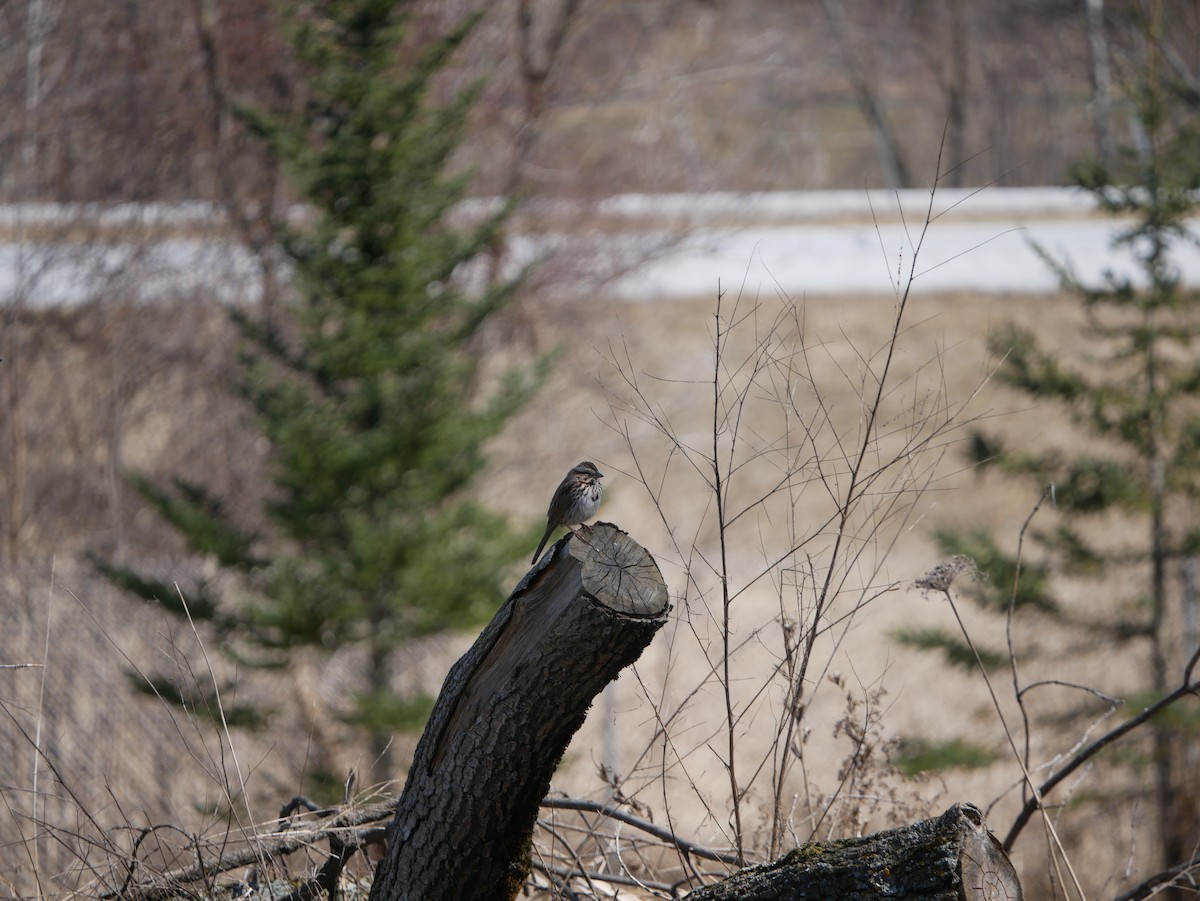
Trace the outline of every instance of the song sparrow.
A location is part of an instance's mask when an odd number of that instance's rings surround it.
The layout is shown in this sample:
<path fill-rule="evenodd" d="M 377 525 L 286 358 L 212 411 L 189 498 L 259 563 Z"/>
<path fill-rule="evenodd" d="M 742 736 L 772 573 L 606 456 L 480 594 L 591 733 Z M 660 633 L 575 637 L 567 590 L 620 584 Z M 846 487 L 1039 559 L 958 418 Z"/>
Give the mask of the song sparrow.
<path fill-rule="evenodd" d="M 552 533 L 559 526 L 570 526 L 582 523 L 596 514 L 602 494 L 602 487 L 599 481 L 603 476 L 592 462 L 584 461 L 573 468 L 562 481 L 554 493 L 547 512 L 547 528 L 530 563 L 537 561 Z"/>

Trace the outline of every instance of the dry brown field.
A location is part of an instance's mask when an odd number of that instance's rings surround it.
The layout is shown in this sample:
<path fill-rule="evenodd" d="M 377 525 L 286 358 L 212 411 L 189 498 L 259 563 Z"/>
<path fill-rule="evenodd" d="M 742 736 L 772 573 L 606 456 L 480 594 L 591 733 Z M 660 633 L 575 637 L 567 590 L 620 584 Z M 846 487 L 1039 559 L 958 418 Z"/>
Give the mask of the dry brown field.
<path fill-rule="evenodd" d="M 229 363 L 224 327 L 212 313 L 107 319 L 110 341 L 96 347 L 60 327 L 31 384 L 39 402 L 27 408 L 48 441 L 42 498 L 54 510 L 39 520 L 35 553 L 3 576 L 7 624 L 0 645 L 3 679 L 3 873 L 24 893 L 37 869 L 47 894 L 60 894 L 79 878 L 66 836 L 99 832 L 127 842 L 138 827 L 169 822 L 193 836 L 273 818 L 282 802 L 311 789 L 310 772 L 357 770 L 361 787 L 403 777 L 374 770 L 361 741 L 333 716 L 356 677 L 353 654 L 304 660 L 285 676 L 238 670 L 178 619 L 115 592 L 95 576 L 82 555 L 115 546 L 112 516 L 102 512 L 113 419 L 101 400 L 124 385 L 127 429 L 120 442 L 122 465 L 157 474 L 203 474 L 248 512 L 262 487 L 261 451 L 211 375 Z M 975 424 L 1032 448 L 1075 439 L 1058 410 L 1040 409 L 994 383 L 985 343 L 990 330 L 1012 319 L 1036 328 L 1050 346 L 1069 348 L 1080 322 L 1073 300 L 1056 296 L 920 295 L 908 299 L 866 465 L 883 473 L 845 528 L 832 597 L 806 685 L 800 760 L 783 784 L 789 842 L 870 830 L 938 813 L 957 800 L 977 802 L 1002 834 L 1020 805 L 1019 775 L 984 681 L 895 641 L 897 628 L 959 628 L 946 599 L 913 586 L 940 559 L 931 535 L 935 527 L 989 527 L 1010 550 L 1037 500 L 1037 490 L 967 469 L 957 444 Z M 487 370 L 555 346 L 562 352 L 549 384 L 494 444 L 484 501 L 521 523 L 537 521 L 560 474 L 579 459 L 592 458 L 607 475 L 602 518 L 624 529 L 655 554 L 674 599 L 672 622 L 596 708 L 565 758 L 553 790 L 607 801 L 617 789 L 652 818 L 714 848 L 730 842 L 724 691 L 712 668 L 721 655 L 720 596 L 711 565 L 720 556 L 712 492 L 689 462 L 712 453 L 715 297 L 646 303 L 597 297 L 527 301 L 497 326 Z M 892 296 L 801 298 L 781 320 L 784 301 L 752 281 L 722 299 L 723 323 L 735 325 L 721 356 L 734 384 L 769 332 L 778 366 L 747 395 L 728 507 L 738 511 L 771 489 L 787 459 L 798 461 L 790 491 L 750 510 L 726 532 L 734 645 L 731 696 L 740 714 L 735 733 L 747 842 L 763 849 L 772 823 L 771 747 L 783 717 L 782 620 L 803 623 L 834 552 L 830 497 L 843 490 L 887 350 L 897 304 Z M 1143 804 L 1110 805 L 1104 798 L 1145 790 L 1127 771 L 1099 766 L 1080 777 L 1059 829 L 1090 896 L 1102 896 L 1148 867 L 1152 819 Z M 1140 662 L 1088 647 L 1086 637 L 1018 619 L 1014 631 L 1022 678 L 1080 681 L 1117 696 L 1138 686 Z M 182 683 L 211 684 L 214 670 L 226 686 L 223 704 L 266 700 L 273 711 L 263 730 L 230 734 L 129 688 L 138 673 L 173 673 Z M 134 498 L 121 499 L 120 550 L 187 592 L 204 579 L 221 579 L 209 561 L 190 560 Z M 884 767 L 891 739 L 946 741 L 958 737 L 996 752 L 993 766 L 908 779 Z M 1047 695 L 1034 703 L 1033 764 L 1042 766 L 1082 736 L 1051 721 L 1080 700 Z M 472 638 L 462 634 L 413 649 L 402 689 L 435 692 L 447 667 Z M 1047 853 L 1042 829 L 1029 827 L 1015 855 L 1033 897 L 1045 878 Z M 847 717 L 870 727 L 871 766 L 846 787 Z M 967 627 L 981 646 L 1003 647 L 1003 622 L 955 594 Z M 1062 594 L 1086 612 L 1110 610 L 1118 600 L 1066 582 Z M 1020 730 L 1008 672 L 992 674 L 1008 726 Z M 115 353 L 137 335 L 165 352 L 139 362 Z M 155 834 L 167 857 L 183 840 Z M 655 741 L 656 727 L 668 717 L 671 742 Z M 786 565 L 768 565 L 794 544 Z M 415 738 L 401 736 L 399 760 Z"/>

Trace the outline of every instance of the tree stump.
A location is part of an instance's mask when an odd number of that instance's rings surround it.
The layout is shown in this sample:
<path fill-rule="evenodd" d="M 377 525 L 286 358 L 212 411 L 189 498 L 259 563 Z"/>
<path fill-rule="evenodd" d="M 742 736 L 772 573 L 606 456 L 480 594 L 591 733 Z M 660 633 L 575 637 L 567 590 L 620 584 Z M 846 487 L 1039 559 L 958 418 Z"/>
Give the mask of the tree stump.
<path fill-rule="evenodd" d="M 627 666 L 635 662 L 667 618 L 670 607 L 662 574 L 647 551 L 611 524 L 600 523 L 560 540 L 522 580 L 468 652 L 451 669 L 417 749 L 388 834 L 388 852 L 376 873 L 371 898 L 380 901 L 513 898 L 528 874 L 532 829 L 555 768 L 596 695 Z"/>
<path fill-rule="evenodd" d="M 772 863 L 744 868 L 721 882 L 689 893 L 686 901 L 818 901 L 878 901 L 885 898 L 903 897 L 912 901 L 1020 901 L 1022 894 L 1016 872 L 997 840 L 988 832 L 981 811 L 972 804 L 957 804 L 936 818 L 858 838 L 813 843 L 796 849 Z"/>

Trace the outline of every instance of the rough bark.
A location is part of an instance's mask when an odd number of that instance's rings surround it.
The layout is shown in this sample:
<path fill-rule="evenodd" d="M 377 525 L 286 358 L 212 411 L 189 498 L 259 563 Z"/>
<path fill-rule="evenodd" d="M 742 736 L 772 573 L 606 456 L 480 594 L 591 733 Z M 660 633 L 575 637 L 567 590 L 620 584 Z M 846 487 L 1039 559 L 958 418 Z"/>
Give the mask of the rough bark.
<path fill-rule="evenodd" d="M 863 901 L 900 897 L 914 901 L 1018 901 L 1023 897 L 1016 873 L 999 844 L 988 832 L 981 811 L 971 804 L 956 804 L 939 817 L 859 838 L 813 843 L 797 849 L 772 863 L 746 868 L 721 882 L 687 894 L 687 901 L 765 901 L 769 899 Z"/>
<path fill-rule="evenodd" d="M 561 757 L 596 695 L 643 651 L 667 617 L 669 606 L 663 577 L 647 551 L 609 523 L 601 523 L 561 540 L 524 578 L 468 652 L 451 669 L 417 750 L 389 832 L 388 851 L 376 874 L 371 897 L 380 901 L 512 898 L 520 888 L 528 871 L 530 841 L 540 802 Z"/>

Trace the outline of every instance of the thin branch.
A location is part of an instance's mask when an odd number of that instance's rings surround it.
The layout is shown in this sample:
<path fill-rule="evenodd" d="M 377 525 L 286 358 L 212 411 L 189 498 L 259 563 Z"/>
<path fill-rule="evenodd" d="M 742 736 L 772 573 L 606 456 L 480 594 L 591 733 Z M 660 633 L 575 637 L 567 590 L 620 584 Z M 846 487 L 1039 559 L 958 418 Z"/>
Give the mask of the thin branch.
<path fill-rule="evenodd" d="M 1119 705 L 1124 702 L 1120 699 L 1108 695 L 1091 686 L 1059 679 L 1043 679 L 1031 683 L 1021 688 L 1017 695 L 1020 698 L 1030 691 L 1038 687 L 1053 686 L 1069 688 L 1085 692 L 1112 705 Z"/>
<path fill-rule="evenodd" d="M 1014 694 L 1017 700 L 1023 723 L 1024 755 L 1022 759 L 1023 769 L 1028 771 L 1031 760 L 1031 732 L 1029 715 L 1023 700 L 1023 691 L 1020 687 L 1019 672 L 1013 634 L 1013 624 L 1023 560 L 1024 541 L 1031 523 L 1048 496 L 1052 494 L 1054 487 L 1052 483 L 1046 486 L 1026 518 L 1019 532 L 1013 578 L 1006 615 L 1006 640 L 1008 648 Z"/>
<path fill-rule="evenodd" d="M 1193 890 L 1200 880 L 1200 856 L 1196 856 L 1189 861 L 1161 871 L 1112 899 L 1112 901 L 1139 901 L 1157 894 L 1163 889 L 1175 885 L 1179 885 Z"/>
<path fill-rule="evenodd" d="M 1038 787 L 1034 785 L 1033 778 L 1017 747 L 982 659 L 962 619 L 947 585 L 943 590 L 965 640 L 974 656 L 995 710 L 1013 754 L 1021 768 L 1024 782 L 1032 791 L 1036 800 L 1040 801 L 1042 794 Z M 1077 893 L 1081 901 L 1086 901 L 1086 896 L 1072 867 L 1056 829 L 1049 817 L 1043 815 L 1043 822 L 1055 848 L 1062 857 Z M 1057 871 L 1058 856 L 1052 854 L 1052 861 Z M 1059 883 L 1066 885 L 1059 873 Z M 1010 845 L 1005 844 L 1005 851 L 1009 850 Z"/>
<path fill-rule="evenodd" d="M 580 799 L 547 797 L 542 800 L 541 806 L 558 809 L 597 812 L 609 818 L 625 823 L 664 841 L 678 848 L 688 854 L 726 864 L 744 866 L 739 855 L 713 850 L 679 837 L 675 833 L 621 810 L 602 803 Z"/>
<path fill-rule="evenodd" d="M 309 847 L 315 842 L 335 838 L 354 849 L 385 838 L 385 827 L 376 825 L 362 828 L 364 824 L 374 823 L 392 816 L 395 811 L 395 801 L 389 801 L 345 810 L 333 817 L 328 825 L 313 829 L 291 829 L 285 834 L 273 839 L 263 835 L 254 836 L 251 845 L 232 852 L 205 859 L 197 848 L 197 863 L 159 874 L 152 878 L 117 892 L 107 892 L 100 895 L 100 899 L 136 899 L 140 901 L 157 901 L 176 896 L 179 887 L 212 877 L 223 872 L 271 858 L 284 856 Z"/>
<path fill-rule="evenodd" d="M 726 516 L 728 484 L 722 477 L 720 451 L 721 424 L 719 418 L 722 390 L 720 376 L 725 355 L 723 342 L 721 303 L 724 293 L 718 286 L 715 320 L 715 354 L 713 380 L 712 466 L 717 516 L 717 532 L 720 556 L 719 574 L 721 586 L 722 608 L 722 681 L 726 715 L 727 754 L 726 769 L 730 785 L 734 834 L 738 865 L 743 866 L 745 861 L 741 812 L 741 793 L 736 774 L 736 739 L 730 671 L 730 617 L 732 601 L 729 588 L 730 574 L 728 559 Z M 738 434 L 735 427 L 729 453 L 731 467 L 733 460 L 733 442 Z M 727 344 L 730 325 L 723 333 Z"/>
<path fill-rule="evenodd" d="M 326 808 L 316 811 L 318 815 L 333 814 L 327 824 L 318 828 L 288 827 L 285 833 L 256 835 L 249 846 L 225 854 L 205 858 L 197 848 L 197 861 L 191 865 L 155 875 L 151 878 L 99 895 L 103 899 L 135 899 L 139 901 L 159 901 L 173 896 L 181 886 L 209 879 L 218 874 L 240 867 L 291 854 L 321 841 L 330 841 L 336 849 L 325 866 L 331 872 L 345 862 L 350 853 L 386 837 L 386 826 L 378 824 L 395 814 L 395 801 L 386 801 L 360 807 L 344 809 Z M 696 844 L 646 820 L 609 805 L 581 799 L 547 797 L 540 803 L 543 808 L 593 812 L 634 827 L 692 856 L 728 865 L 738 865 L 738 856 Z M 328 874 L 324 870 L 308 882 L 311 887 L 328 888 Z M 284 807 L 290 811 L 310 805 L 302 798 L 293 800 Z M 555 875 L 585 875 L 572 870 Z M 600 879 L 610 879 L 602 874 L 590 874 Z"/>
<path fill-rule="evenodd" d="M 1200 682 L 1192 681 L 1193 672 L 1200 658 L 1200 649 L 1196 650 L 1186 666 L 1182 683 L 1179 687 L 1137 715 L 1125 721 L 1083 749 L 1064 767 L 1036 789 L 1034 797 L 1030 798 L 1014 822 L 1003 842 L 1004 851 L 1011 851 L 1016 839 L 1030 818 L 1041 806 L 1041 799 L 1068 776 L 1105 748 L 1149 720 L 1155 715 L 1186 696 L 1200 694 Z"/>
<path fill-rule="evenodd" d="M 583 878 L 592 881 L 617 885 L 633 886 L 667 892 L 674 893 L 674 887 L 668 884 L 642 880 L 629 876 L 578 870 L 542 863 L 534 863 L 533 868 L 547 874 L 566 880 L 574 878 Z"/>

